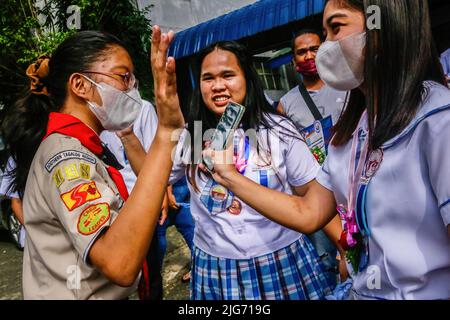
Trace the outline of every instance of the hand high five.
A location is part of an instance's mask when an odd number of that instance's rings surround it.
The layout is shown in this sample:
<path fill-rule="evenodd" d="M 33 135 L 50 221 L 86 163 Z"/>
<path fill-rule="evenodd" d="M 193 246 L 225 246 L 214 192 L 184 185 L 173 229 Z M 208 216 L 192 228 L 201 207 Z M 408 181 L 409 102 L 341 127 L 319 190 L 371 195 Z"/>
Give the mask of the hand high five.
<path fill-rule="evenodd" d="M 152 30 L 151 62 L 153 78 L 154 78 L 154 90 L 157 113 L 158 113 L 159 126 L 170 129 L 182 128 L 184 125 L 184 120 L 180 108 L 177 90 L 177 85 L 175 67 L 175 59 L 172 57 L 167 57 L 167 54 L 170 44 L 174 37 L 174 34 L 171 30 L 168 34 L 163 33 L 162 35 L 159 26 L 154 26 Z"/>

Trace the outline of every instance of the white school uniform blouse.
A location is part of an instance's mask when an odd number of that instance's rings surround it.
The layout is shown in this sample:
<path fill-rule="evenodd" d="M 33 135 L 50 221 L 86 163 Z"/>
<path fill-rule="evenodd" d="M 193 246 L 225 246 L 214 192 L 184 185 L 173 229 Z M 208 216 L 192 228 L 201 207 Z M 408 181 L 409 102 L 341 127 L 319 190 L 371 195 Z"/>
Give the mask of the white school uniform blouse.
<path fill-rule="evenodd" d="M 384 159 L 369 186 L 366 205 L 369 228 L 372 234 L 369 241 L 370 253 L 368 267 L 354 278 L 354 293 L 356 298 L 395 299 L 450 299 L 450 239 L 447 233 L 447 227 L 450 223 L 450 90 L 433 82 L 425 82 L 428 94 L 415 117 L 403 132 L 383 145 Z M 338 204 L 347 204 L 349 162 L 352 141 L 349 141 L 345 146 L 337 147 L 330 146 L 328 156 L 317 178 L 318 182 L 333 192 Z"/>
<path fill-rule="evenodd" d="M 226 211 L 220 213 L 216 215 L 211 214 L 200 200 L 200 193 L 195 191 L 192 185 L 188 183 L 191 194 L 191 212 L 195 222 L 195 230 L 194 243 L 198 248 L 211 255 L 217 257 L 233 259 L 247 259 L 271 253 L 287 246 L 299 239 L 303 235 L 284 227 L 266 218 L 240 200 L 243 209 L 239 215 L 234 215 Z M 269 136 L 273 163 L 269 166 L 264 166 L 261 161 L 255 161 L 257 157 L 255 146 L 251 146 L 248 166 L 245 172 L 245 176 L 259 183 L 260 170 L 264 170 L 268 177 L 268 188 L 291 194 L 291 186 L 301 186 L 311 181 L 315 178 L 320 167 L 303 141 L 280 134 L 285 141 L 280 141 L 277 135 L 271 132 Z M 169 184 L 179 180 L 185 173 L 185 169 L 190 157 L 190 148 L 185 149 L 181 157 L 181 152 L 184 141 L 188 136 L 186 129 L 180 137 Z M 296 129 L 291 122 L 278 116 L 272 116 L 276 123 L 282 123 L 290 128 L 295 135 Z M 267 129 L 262 129 L 258 137 L 265 148 L 267 147 Z M 202 180 L 196 173 L 196 181 L 201 193 L 207 181 L 204 175 Z M 243 129 L 237 129 L 236 134 L 242 135 Z M 279 211 L 283 210 L 283 203 L 279 204 Z M 274 172 L 278 171 L 278 178 Z"/>

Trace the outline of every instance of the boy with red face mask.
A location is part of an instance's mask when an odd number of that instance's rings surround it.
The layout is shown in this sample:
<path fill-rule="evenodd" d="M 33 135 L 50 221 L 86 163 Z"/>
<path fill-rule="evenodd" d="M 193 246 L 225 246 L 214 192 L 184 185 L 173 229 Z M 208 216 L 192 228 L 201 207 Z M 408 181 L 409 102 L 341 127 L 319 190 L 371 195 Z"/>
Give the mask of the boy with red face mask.
<path fill-rule="evenodd" d="M 338 120 L 345 102 L 346 92 L 342 91 L 338 91 L 326 85 L 320 78 L 317 70 L 315 61 L 318 50 L 322 43 L 322 37 L 320 33 L 311 29 L 305 29 L 297 32 L 292 41 L 293 60 L 296 70 L 302 77 L 302 82 L 291 90 L 281 98 L 278 107 L 278 111 L 283 113 L 290 117 L 299 131 L 301 131 L 311 126 L 319 116 L 325 118 L 330 116 L 333 126 Z M 322 230 L 308 236 L 309 237 L 325 266 L 328 278 L 331 283 L 336 284 L 336 277 L 338 262 L 336 259 L 336 250 L 334 246 Z M 315 112 L 321 113 L 315 115 L 304 98 L 304 94 L 309 95 L 315 106 Z M 320 164 L 324 159 L 321 160 L 316 157 Z"/>
<path fill-rule="evenodd" d="M 320 113 L 324 118 L 331 115 L 334 125 L 337 121 L 343 108 L 345 100 L 346 92 L 338 91 L 324 84 L 318 74 L 315 62 L 316 55 L 319 48 L 322 43 L 322 37 L 320 33 L 311 29 L 305 29 L 298 32 L 294 37 L 292 41 L 293 61 L 297 72 L 301 74 L 304 86 L 308 92 Z M 299 86 L 296 86 L 280 99 L 278 110 L 291 118 L 300 131 L 314 123 L 315 118 L 309 109 L 308 106 L 299 90 Z"/>

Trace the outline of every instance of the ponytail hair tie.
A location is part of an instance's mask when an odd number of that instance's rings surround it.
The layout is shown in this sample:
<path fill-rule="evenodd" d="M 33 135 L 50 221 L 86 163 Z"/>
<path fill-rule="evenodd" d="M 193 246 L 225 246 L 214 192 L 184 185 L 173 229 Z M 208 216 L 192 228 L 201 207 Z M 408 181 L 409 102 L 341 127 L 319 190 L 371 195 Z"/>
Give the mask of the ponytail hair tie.
<path fill-rule="evenodd" d="M 46 55 L 41 55 L 35 63 L 29 65 L 26 71 L 26 75 L 30 78 L 30 89 L 33 94 L 40 95 L 48 95 L 48 91 L 45 85 L 42 80 L 48 76 L 49 70 L 49 65 L 50 57 Z"/>

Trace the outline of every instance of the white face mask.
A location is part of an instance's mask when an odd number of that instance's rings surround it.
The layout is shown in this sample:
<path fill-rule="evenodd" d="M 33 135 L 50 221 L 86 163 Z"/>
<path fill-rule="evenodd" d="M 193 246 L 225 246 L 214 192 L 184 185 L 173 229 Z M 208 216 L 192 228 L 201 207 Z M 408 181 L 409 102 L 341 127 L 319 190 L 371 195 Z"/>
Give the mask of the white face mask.
<path fill-rule="evenodd" d="M 351 35 L 338 41 L 325 41 L 319 48 L 316 58 L 317 69 L 320 77 L 327 85 L 337 90 L 348 91 L 359 87 L 364 81 L 364 57 L 363 53 L 366 43 L 366 32 Z"/>
<path fill-rule="evenodd" d="M 96 116 L 105 130 L 114 131 L 119 131 L 131 127 L 139 114 L 143 103 L 138 90 L 134 88 L 126 92 L 117 89 L 103 82 L 98 84 L 88 77 L 84 77 L 89 81 L 94 84 L 97 88 L 102 101 L 102 107 L 93 102 L 87 100 L 87 103 L 90 109 Z"/>

